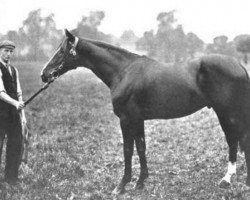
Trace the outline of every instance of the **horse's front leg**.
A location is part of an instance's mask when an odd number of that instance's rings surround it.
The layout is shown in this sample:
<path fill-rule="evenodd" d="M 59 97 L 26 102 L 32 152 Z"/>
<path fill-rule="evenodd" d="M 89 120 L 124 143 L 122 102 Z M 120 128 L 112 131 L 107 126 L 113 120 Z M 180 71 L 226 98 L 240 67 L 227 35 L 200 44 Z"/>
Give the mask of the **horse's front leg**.
<path fill-rule="evenodd" d="M 134 137 L 133 124 L 127 119 L 121 119 L 120 122 L 120 124 L 123 136 L 124 146 L 123 144 L 124 152 L 125 168 L 123 177 L 122 179 L 116 188 L 114 189 L 113 194 L 119 194 L 124 193 L 126 184 L 131 181 L 132 164 L 132 160 L 134 145 Z"/>
<path fill-rule="evenodd" d="M 139 178 L 138 180 L 135 188 L 138 189 L 143 189 L 144 187 L 144 181 L 148 176 L 148 170 L 146 158 L 145 152 L 146 152 L 145 136 L 144 131 L 144 121 L 140 121 L 136 126 L 137 131 L 135 137 L 134 137 L 135 139 L 137 152 L 139 156 L 141 169 Z"/>

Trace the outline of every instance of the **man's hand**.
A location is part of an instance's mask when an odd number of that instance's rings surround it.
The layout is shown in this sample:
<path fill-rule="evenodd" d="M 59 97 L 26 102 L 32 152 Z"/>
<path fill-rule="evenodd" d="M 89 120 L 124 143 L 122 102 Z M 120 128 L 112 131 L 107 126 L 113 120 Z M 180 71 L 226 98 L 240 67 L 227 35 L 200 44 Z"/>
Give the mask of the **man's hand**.
<path fill-rule="evenodd" d="M 27 124 L 27 121 L 23 110 L 22 113 L 21 118 L 22 124 Z"/>
<path fill-rule="evenodd" d="M 24 102 L 22 101 L 16 101 L 15 106 L 18 111 L 22 110 L 25 106 Z"/>

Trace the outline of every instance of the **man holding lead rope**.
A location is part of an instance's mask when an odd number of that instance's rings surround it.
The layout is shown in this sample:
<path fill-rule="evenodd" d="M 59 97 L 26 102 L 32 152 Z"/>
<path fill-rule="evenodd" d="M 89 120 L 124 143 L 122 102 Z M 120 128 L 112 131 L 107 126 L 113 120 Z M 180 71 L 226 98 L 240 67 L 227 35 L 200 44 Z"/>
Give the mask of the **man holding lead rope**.
<path fill-rule="evenodd" d="M 15 183 L 18 179 L 18 170 L 20 166 L 22 157 L 23 143 L 22 127 L 23 123 L 26 124 L 26 119 L 25 114 L 23 109 L 25 105 L 22 99 L 22 92 L 19 79 L 19 75 L 17 69 L 10 64 L 10 60 L 14 54 L 15 45 L 12 41 L 5 40 L 0 43 L 0 164 L 1 162 L 1 156 L 3 143 L 3 139 L 7 136 L 6 155 L 6 162 L 4 179 L 9 183 Z"/>

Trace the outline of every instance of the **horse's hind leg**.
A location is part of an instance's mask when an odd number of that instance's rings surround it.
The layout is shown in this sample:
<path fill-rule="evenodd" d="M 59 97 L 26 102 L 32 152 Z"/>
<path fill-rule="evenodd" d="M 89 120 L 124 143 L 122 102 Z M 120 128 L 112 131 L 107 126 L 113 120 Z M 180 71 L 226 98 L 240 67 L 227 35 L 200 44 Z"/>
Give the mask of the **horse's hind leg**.
<path fill-rule="evenodd" d="M 219 184 L 219 186 L 223 188 L 227 187 L 231 185 L 231 177 L 236 174 L 236 166 L 237 154 L 238 146 L 240 135 L 241 128 L 240 125 L 241 125 L 239 119 L 235 115 L 231 116 L 227 113 L 223 113 L 226 115 L 219 114 L 218 117 L 222 128 L 225 134 L 227 143 L 228 143 L 229 149 L 229 160 L 228 167 L 227 171 L 225 175 L 222 179 Z"/>

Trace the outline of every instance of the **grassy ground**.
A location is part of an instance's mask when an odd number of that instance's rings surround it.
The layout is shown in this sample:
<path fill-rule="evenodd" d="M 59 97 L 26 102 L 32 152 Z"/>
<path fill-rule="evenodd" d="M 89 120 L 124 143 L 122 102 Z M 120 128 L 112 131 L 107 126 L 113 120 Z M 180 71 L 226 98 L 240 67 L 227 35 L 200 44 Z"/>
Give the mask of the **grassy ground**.
<path fill-rule="evenodd" d="M 118 118 L 113 115 L 109 91 L 104 84 L 93 75 L 82 70 L 78 70 L 69 73 L 59 79 L 33 101 L 26 109 L 26 113 L 32 135 L 28 166 L 23 166 L 20 170 L 20 181 L 16 186 L 11 186 L 5 183 L 0 183 L 0 199 L 27 200 L 74 200 L 83 199 L 89 200 L 110 199 L 153 200 L 158 199 L 177 200 L 210 199 L 215 200 L 220 199 L 224 200 L 235 199 L 250 199 L 250 192 L 243 189 L 246 176 L 246 170 L 244 158 L 239 156 L 237 178 L 234 178 L 232 187 L 226 190 L 218 188 L 218 183 L 225 173 L 227 165 L 227 146 L 222 131 L 212 110 L 204 109 L 190 116 L 179 119 L 146 121 L 147 156 L 150 175 L 145 184 L 145 189 L 141 191 L 135 191 L 133 187 L 139 174 L 139 164 L 137 155 L 134 156 L 133 165 L 133 175 L 132 182 L 128 184 L 126 193 L 119 196 L 112 196 L 112 191 L 122 176 L 124 166 L 123 162 L 122 139 Z M 42 86 L 39 75 L 42 66 L 34 63 L 18 64 L 25 100 Z M 0 177 L 3 178 L 4 162 L 0 170 Z"/>

